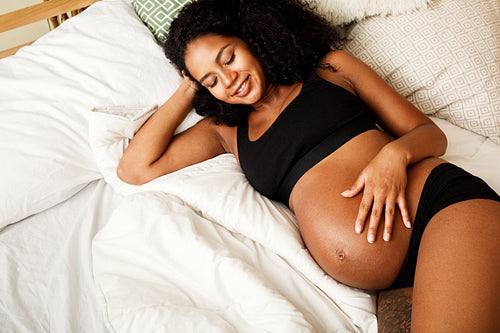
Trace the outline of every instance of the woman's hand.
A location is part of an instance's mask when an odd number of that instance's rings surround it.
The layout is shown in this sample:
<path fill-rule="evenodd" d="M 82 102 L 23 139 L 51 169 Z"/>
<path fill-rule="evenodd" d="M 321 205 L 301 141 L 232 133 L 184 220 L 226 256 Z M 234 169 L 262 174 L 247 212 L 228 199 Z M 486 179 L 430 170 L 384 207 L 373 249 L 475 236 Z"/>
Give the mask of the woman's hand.
<path fill-rule="evenodd" d="M 371 243 L 375 241 L 378 228 L 384 210 L 385 208 L 385 223 L 383 237 L 384 241 L 389 241 L 392 234 L 393 223 L 396 210 L 396 203 L 400 210 L 405 226 L 411 229 L 411 224 L 407 206 L 405 193 L 407 182 L 406 168 L 408 164 L 403 154 L 392 148 L 391 143 L 384 147 L 366 167 L 362 171 L 351 188 L 341 193 L 345 197 L 354 197 L 363 190 L 362 199 L 355 224 L 355 230 L 358 234 L 362 232 L 366 223 L 370 209 L 371 209 L 369 220 L 367 240 Z"/>
<path fill-rule="evenodd" d="M 365 226 L 370 209 L 372 209 L 369 222 L 368 239 L 371 243 L 375 240 L 379 223 L 385 206 L 385 216 L 384 239 L 389 240 L 391 236 L 396 203 L 400 209 L 404 223 L 407 227 L 411 227 L 405 196 L 406 182 L 406 167 L 429 157 L 436 157 L 445 153 L 447 143 L 445 134 L 424 114 L 405 98 L 399 94 L 391 87 L 372 69 L 360 60 L 344 51 L 337 50 L 328 53 L 322 61 L 330 63 L 336 70 L 335 75 L 340 76 L 350 84 L 356 94 L 369 107 L 377 121 L 395 140 L 385 146 L 361 173 L 352 187 L 341 195 L 348 197 L 353 197 L 362 191 L 364 191 L 356 222 L 356 231 L 360 233 Z"/>
<path fill-rule="evenodd" d="M 221 149 L 221 144 L 210 127 L 196 124 L 179 135 L 174 135 L 177 128 L 184 120 L 193 107 L 193 101 L 198 88 L 198 84 L 185 75 L 180 73 L 184 79 L 177 89 L 157 111 L 147 120 L 134 136 L 124 153 L 117 169 L 118 177 L 125 182 L 136 185 L 144 184 L 158 177 L 215 156 Z"/>
<path fill-rule="evenodd" d="M 197 82 L 193 80 L 183 71 L 181 71 L 180 74 L 182 76 L 184 80 L 182 83 L 182 84 L 187 86 L 192 89 L 193 89 L 195 93 L 198 90 L 199 86 Z"/>

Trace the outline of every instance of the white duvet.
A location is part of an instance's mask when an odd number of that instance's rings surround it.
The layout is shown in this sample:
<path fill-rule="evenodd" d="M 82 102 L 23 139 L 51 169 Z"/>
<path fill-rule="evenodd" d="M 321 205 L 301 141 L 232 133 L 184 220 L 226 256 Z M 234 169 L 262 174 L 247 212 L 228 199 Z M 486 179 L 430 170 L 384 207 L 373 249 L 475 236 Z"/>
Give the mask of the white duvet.
<path fill-rule="evenodd" d="M 305 248 L 297 228 L 293 214 L 284 206 L 262 196 L 251 187 L 232 155 L 226 154 L 162 177 L 142 186 L 131 186 L 120 181 L 116 176 L 116 167 L 128 140 L 155 109 L 129 107 L 98 108 L 90 117 L 90 136 L 93 149 L 106 180 L 118 191 L 128 195 L 127 199 L 114 213 L 108 225 L 94 240 L 93 245 L 95 279 L 103 295 L 110 326 L 119 331 L 133 332 L 140 328 L 152 331 L 162 328 L 168 331 L 197 332 L 202 331 L 227 332 L 368 332 L 376 330 L 374 299 L 372 294 L 342 285 L 326 275 L 316 264 Z"/>
<path fill-rule="evenodd" d="M 284 259 L 264 246 L 205 218 L 176 196 L 148 192 L 130 196 L 114 213 L 107 227 L 94 239 L 93 248 L 95 278 L 105 298 L 105 307 L 110 327 L 119 332 L 347 332 L 361 331 L 333 300 Z M 301 268 L 305 275 L 311 275 L 310 270 Z M 351 297 L 347 291 L 341 291 L 344 297 Z"/>

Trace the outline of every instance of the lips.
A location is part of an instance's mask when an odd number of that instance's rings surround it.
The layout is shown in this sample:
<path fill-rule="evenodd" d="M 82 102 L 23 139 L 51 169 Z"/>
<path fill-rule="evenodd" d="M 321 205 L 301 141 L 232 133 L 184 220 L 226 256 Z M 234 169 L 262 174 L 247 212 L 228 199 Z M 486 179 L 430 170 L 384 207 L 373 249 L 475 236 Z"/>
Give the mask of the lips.
<path fill-rule="evenodd" d="M 236 91 L 233 96 L 242 97 L 246 95 L 248 93 L 249 89 L 249 75 L 241 84 Z"/>

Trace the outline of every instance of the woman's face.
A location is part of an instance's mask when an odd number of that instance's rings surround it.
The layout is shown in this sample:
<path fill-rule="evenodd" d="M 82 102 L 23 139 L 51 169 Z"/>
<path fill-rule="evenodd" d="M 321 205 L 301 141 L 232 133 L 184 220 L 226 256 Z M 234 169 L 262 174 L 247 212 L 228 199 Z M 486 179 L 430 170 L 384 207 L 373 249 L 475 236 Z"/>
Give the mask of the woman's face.
<path fill-rule="evenodd" d="M 188 70 L 197 81 L 211 92 L 213 96 L 222 101 L 232 104 L 242 104 L 253 105 L 263 98 L 266 91 L 266 80 L 262 69 L 257 59 L 253 56 L 244 42 L 235 37 L 226 37 L 218 35 L 205 35 L 197 38 L 188 44 L 185 56 L 185 63 Z"/>

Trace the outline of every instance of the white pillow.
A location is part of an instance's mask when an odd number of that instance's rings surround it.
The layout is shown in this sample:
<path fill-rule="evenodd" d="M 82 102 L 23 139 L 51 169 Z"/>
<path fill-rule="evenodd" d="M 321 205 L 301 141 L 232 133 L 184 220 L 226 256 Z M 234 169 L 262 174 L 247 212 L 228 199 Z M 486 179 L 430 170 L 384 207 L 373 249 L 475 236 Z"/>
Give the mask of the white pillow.
<path fill-rule="evenodd" d="M 42 37 L 32 45 L 22 48 L 16 55 L 0 60 L 0 185 L 0 228 L 48 208 L 70 197 L 91 181 L 101 177 L 88 142 L 88 113 L 95 105 L 138 104 L 158 104 L 164 101 L 173 91 L 178 83 L 178 75 L 169 64 L 151 33 L 138 17 L 130 4 L 125 0 L 104 0 L 93 5 L 79 15 L 66 21 L 61 26 Z"/>
<path fill-rule="evenodd" d="M 395 15 L 408 13 L 418 9 L 425 8 L 431 0 L 407 0 L 403 1 L 399 0 L 379 0 L 375 1 L 361 0 L 304 0 L 310 3 L 331 22 L 336 25 L 343 25 L 355 21 L 359 21 L 369 16 L 394 14 Z"/>
<path fill-rule="evenodd" d="M 116 172 L 118 164 L 129 142 L 133 137 L 136 132 L 158 108 L 158 105 L 148 106 L 127 105 L 119 106 L 95 107 L 92 111 L 89 122 L 89 140 L 99 169 L 104 178 L 118 193 L 125 194 L 130 194 L 148 188 L 151 184 L 144 186 L 138 186 L 127 184 L 119 179 Z M 178 133 L 196 124 L 202 117 L 196 114 L 193 109 L 174 132 Z"/>
<path fill-rule="evenodd" d="M 391 86 L 408 99 L 423 112 L 449 121 L 454 124 L 489 138 L 500 145 L 500 2 L 485 0 L 470 1 L 464 0 L 442 0 L 433 2 L 428 8 L 408 15 L 369 18 L 355 25 L 351 32 L 345 49 L 365 62 L 377 71 Z"/>

